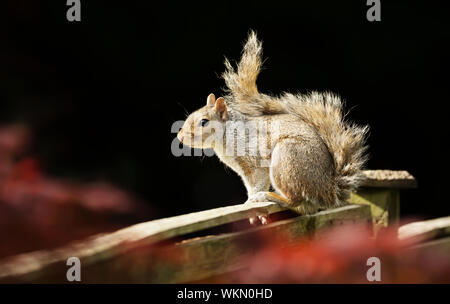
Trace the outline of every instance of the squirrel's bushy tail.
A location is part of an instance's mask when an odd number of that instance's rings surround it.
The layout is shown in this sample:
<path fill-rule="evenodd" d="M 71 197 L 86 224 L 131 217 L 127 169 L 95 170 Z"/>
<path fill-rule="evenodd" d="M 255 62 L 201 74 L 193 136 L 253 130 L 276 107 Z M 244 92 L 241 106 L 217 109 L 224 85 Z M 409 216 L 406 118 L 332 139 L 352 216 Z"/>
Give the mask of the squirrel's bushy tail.
<path fill-rule="evenodd" d="M 250 31 L 248 39 L 243 49 L 241 59 L 237 66 L 237 70 L 236 71 L 228 59 L 225 59 L 225 64 L 226 70 L 222 75 L 229 90 L 232 94 L 241 99 L 248 99 L 259 93 L 256 84 L 256 80 L 261 68 L 262 52 L 262 43 L 258 40 L 255 31 Z"/>
<path fill-rule="evenodd" d="M 255 32 L 251 31 L 243 50 L 241 59 L 235 70 L 229 61 L 225 60 L 226 71 L 222 74 L 230 95 L 226 97 L 227 106 L 232 110 L 248 116 L 256 116 L 289 113 L 294 114 L 314 128 L 327 146 L 333 158 L 335 168 L 334 175 L 336 184 L 338 204 L 346 200 L 353 189 L 357 188 L 363 178 L 361 170 L 364 166 L 367 158 L 365 154 L 367 147 L 365 141 L 368 128 L 354 125 L 345 122 L 342 107 L 342 103 L 339 97 L 330 93 L 314 93 L 302 95 L 285 94 L 278 98 L 259 93 L 256 84 L 256 80 L 261 68 L 262 60 L 262 43 L 257 38 Z"/>
<path fill-rule="evenodd" d="M 301 95 L 285 94 L 278 100 L 286 112 L 294 114 L 307 123 L 314 127 L 327 146 L 333 158 L 335 168 L 334 175 L 338 192 L 337 197 L 341 202 L 346 200 L 349 196 L 350 192 L 357 188 L 363 179 L 362 170 L 367 160 L 367 155 L 366 136 L 368 132 L 368 126 L 360 127 L 345 121 L 343 112 L 341 99 L 337 96 L 331 93 L 322 93 L 314 92 L 306 95 Z"/>
<path fill-rule="evenodd" d="M 228 107 L 242 114 L 250 116 L 259 116 L 267 114 L 283 113 L 283 110 L 278 103 L 269 96 L 259 93 L 257 88 L 256 81 L 261 69 L 262 63 L 262 42 L 258 40 L 256 33 L 254 31 L 250 31 L 247 41 L 244 46 L 241 57 L 236 69 L 232 65 L 228 59 L 225 59 L 225 65 L 226 69 L 222 76 L 225 82 L 229 96 L 226 97 Z"/>

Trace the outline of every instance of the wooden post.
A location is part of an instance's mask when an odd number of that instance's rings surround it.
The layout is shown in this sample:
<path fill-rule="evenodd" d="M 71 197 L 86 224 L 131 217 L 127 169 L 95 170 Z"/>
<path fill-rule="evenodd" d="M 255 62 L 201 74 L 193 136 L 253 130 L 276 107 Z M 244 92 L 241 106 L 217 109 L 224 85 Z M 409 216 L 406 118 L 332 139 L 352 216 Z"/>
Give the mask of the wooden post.
<path fill-rule="evenodd" d="M 371 208 L 375 237 L 381 229 L 390 226 L 397 226 L 399 222 L 400 212 L 400 189 L 417 188 L 417 183 L 413 176 L 406 171 L 376 170 L 366 170 L 364 172 L 366 179 L 360 189 L 355 194 L 354 192 L 349 200 L 350 203 L 357 204 L 369 205 Z"/>

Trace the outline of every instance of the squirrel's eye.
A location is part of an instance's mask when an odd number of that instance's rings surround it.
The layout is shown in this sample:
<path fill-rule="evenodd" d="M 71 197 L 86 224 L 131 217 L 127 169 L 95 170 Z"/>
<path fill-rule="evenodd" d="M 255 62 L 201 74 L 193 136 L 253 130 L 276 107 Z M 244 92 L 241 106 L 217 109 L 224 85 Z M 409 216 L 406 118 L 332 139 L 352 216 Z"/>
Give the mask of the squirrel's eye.
<path fill-rule="evenodd" d="M 208 119 L 203 119 L 200 121 L 200 125 L 203 127 L 207 125 L 209 121 Z"/>

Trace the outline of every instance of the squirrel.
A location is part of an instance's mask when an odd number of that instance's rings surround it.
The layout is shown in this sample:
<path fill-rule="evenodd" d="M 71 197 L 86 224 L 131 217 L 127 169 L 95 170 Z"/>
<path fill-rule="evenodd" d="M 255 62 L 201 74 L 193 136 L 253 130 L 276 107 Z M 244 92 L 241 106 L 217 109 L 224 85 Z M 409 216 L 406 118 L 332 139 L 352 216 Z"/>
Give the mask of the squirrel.
<path fill-rule="evenodd" d="M 345 205 L 350 193 L 358 187 L 364 178 L 362 171 L 368 158 L 366 140 L 369 126 L 359 126 L 344 120 L 343 103 L 337 95 L 328 92 L 324 93 L 314 92 L 307 94 L 298 94 L 284 93 L 277 97 L 266 95 L 257 90 L 256 80 L 262 66 L 262 43 L 251 30 L 245 44 L 236 70 L 229 61 L 225 59 L 226 70 L 222 75 L 226 85 L 226 95 L 216 99 L 213 93 L 209 95 L 205 106 L 190 114 L 176 137 L 185 145 L 196 148 L 212 148 L 219 159 L 238 174 L 242 179 L 247 190 L 248 198 L 247 203 L 268 201 L 278 203 L 300 214 L 309 214 L 325 209 Z M 255 130 L 260 133 L 264 133 L 262 140 L 266 153 L 251 153 L 249 146 L 255 146 L 256 137 L 250 133 Z M 261 216 L 249 219 L 253 225 L 259 220 L 262 224 L 268 223 L 267 216 Z M 236 130 L 238 124 L 251 126 L 237 136 Z M 236 143 L 246 148 L 237 153 Z"/>

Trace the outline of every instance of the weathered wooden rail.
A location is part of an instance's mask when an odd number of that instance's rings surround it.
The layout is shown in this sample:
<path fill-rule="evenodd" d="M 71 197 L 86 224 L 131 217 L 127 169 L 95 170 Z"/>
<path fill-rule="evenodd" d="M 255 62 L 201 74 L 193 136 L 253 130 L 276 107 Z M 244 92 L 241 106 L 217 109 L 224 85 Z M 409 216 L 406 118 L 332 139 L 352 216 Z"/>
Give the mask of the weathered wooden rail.
<path fill-rule="evenodd" d="M 78 257 L 82 262 L 83 282 L 143 282 L 166 283 L 191 282 L 234 271 L 246 267 L 242 263 L 244 257 L 252 254 L 254 250 L 251 240 L 255 240 L 263 233 L 275 239 L 281 236 L 287 247 L 290 242 L 305 236 L 314 237 L 325 227 L 358 222 L 361 229 L 372 229 L 375 236 L 382 228 L 398 224 L 400 201 L 399 191 L 404 188 L 416 188 L 416 181 L 407 171 L 374 170 L 365 172 L 367 180 L 358 192 L 352 195 L 347 206 L 302 216 L 294 215 L 280 206 L 270 202 L 229 206 L 137 224 L 114 232 L 94 236 L 86 240 L 75 242 L 59 249 L 49 251 L 45 250 L 17 255 L 0 261 L 0 282 L 66 282 L 66 262 L 69 257 Z M 256 227 L 249 227 L 247 217 L 270 214 L 274 221 L 267 225 Z"/>

